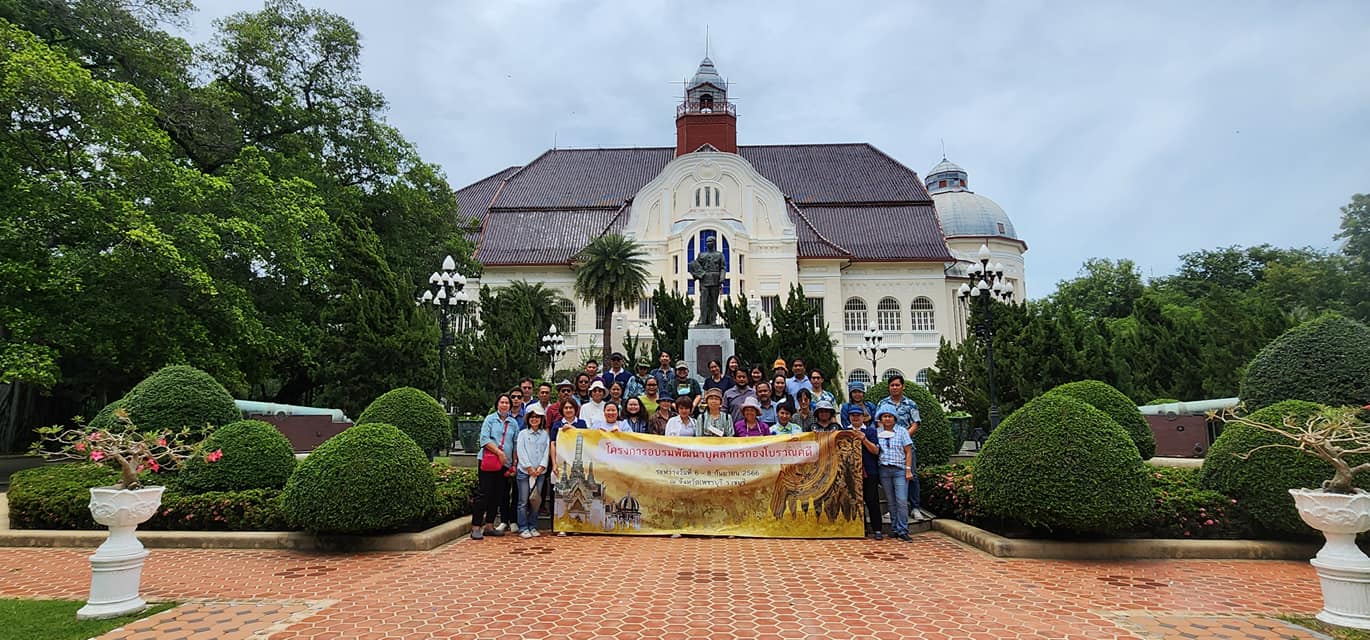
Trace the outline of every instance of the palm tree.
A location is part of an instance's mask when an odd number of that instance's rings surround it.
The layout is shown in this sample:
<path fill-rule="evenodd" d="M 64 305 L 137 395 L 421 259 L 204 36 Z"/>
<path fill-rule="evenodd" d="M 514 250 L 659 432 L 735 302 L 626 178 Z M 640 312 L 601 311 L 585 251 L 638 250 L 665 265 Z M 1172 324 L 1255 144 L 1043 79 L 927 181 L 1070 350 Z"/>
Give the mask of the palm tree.
<path fill-rule="evenodd" d="M 531 311 L 533 324 L 539 335 L 546 332 L 553 324 L 563 328 L 567 326 L 563 305 L 570 302 L 555 291 L 546 287 L 541 282 L 531 283 L 524 280 L 515 280 L 501 290 L 508 301 Z"/>
<path fill-rule="evenodd" d="M 648 286 L 647 260 L 643 257 L 646 252 L 634 241 L 617 234 L 599 236 L 582 250 L 577 258 L 575 292 L 580 300 L 595 305 L 603 331 L 603 361 L 607 361 L 611 350 L 611 316 L 614 311 L 640 299 Z"/>

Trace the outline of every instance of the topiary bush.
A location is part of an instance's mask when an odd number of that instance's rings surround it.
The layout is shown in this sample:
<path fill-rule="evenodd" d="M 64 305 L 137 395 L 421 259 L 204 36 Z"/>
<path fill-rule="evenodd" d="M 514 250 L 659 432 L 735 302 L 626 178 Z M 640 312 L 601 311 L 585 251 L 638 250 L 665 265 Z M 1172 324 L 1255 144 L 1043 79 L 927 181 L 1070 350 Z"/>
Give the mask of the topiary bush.
<path fill-rule="evenodd" d="M 281 489 L 285 484 L 297 464 L 294 452 L 288 439 L 271 424 L 255 420 L 241 420 L 226 425 L 212 432 L 205 441 L 205 451 L 222 451 L 222 458 L 210 463 L 202 456 L 193 456 L 180 473 L 179 488 L 188 493 L 201 493 L 215 491 L 238 491 L 252 489 Z"/>
<path fill-rule="evenodd" d="M 15 529 L 80 529 L 89 530 L 103 528 L 93 521 L 89 508 L 90 488 L 113 485 L 121 479 L 119 472 L 108 466 L 86 463 L 49 464 L 12 473 L 10 486 L 7 492 L 10 526 Z"/>
<path fill-rule="evenodd" d="M 989 515 L 1060 533 L 1107 534 L 1126 532 L 1146 517 L 1151 507 L 1151 492 L 1144 465 L 1129 436 L 1107 414 L 1068 394 L 1049 393 L 1032 400 L 1009 416 L 992 432 L 975 463 L 975 490 L 978 503 Z"/>
<path fill-rule="evenodd" d="M 128 411 L 130 420 L 142 431 L 178 431 L 188 427 L 194 435 L 191 440 L 199 439 L 209 430 L 241 419 L 241 414 L 227 390 L 209 374 L 190 366 L 176 365 L 162 368 L 136 385 L 119 403 Z"/>
<path fill-rule="evenodd" d="M 945 410 L 932 394 L 923 386 L 915 383 L 905 384 L 904 395 L 914 401 L 918 406 L 921 420 L 915 438 L 918 467 L 948 464 L 953 453 L 953 434 Z"/>
<path fill-rule="evenodd" d="M 1235 539 L 1245 537 L 1249 532 L 1248 521 L 1235 501 L 1219 492 L 1200 488 L 1197 469 L 1153 466 L 1148 465 L 1147 471 L 1153 494 L 1152 511 L 1139 527 L 1138 534 L 1143 537 L 1162 538 L 1198 538 Z"/>
<path fill-rule="evenodd" d="M 1250 363 L 1241 381 L 1240 396 L 1248 411 L 1256 411 L 1281 401 L 1293 399 L 1333 406 L 1362 406 L 1370 402 L 1370 326 L 1335 314 L 1327 314 L 1288 330 L 1261 350 Z"/>
<path fill-rule="evenodd" d="M 1252 525 L 1260 534 L 1277 537 L 1313 537 L 1319 534 L 1301 520 L 1288 490 L 1295 488 L 1318 488 L 1335 473 L 1331 465 L 1304 452 L 1281 447 L 1263 449 L 1244 459 L 1236 456 L 1269 444 L 1288 444 L 1292 442 L 1284 437 L 1245 425 L 1229 422 L 1209 450 L 1200 473 L 1199 482 L 1202 488 L 1214 490 L 1233 498 L 1249 516 Z M 1248 415 L 1251 420 L 1274 425 L 1281 424 L 1286 416 L 1298 423 L 1303 423 L 1327 407 L 1315 403 L 1298 400 L 1285 400 Z M 1357 487 L 1370 489 L 1370 479 L 1363 475 L 1356 480 Z M 1362 456 L 1348 461 L 1353 465 L 1370 460 Z"/>
<path fill-rule="evenodd" d="M 416 442 L 425 451 L 435 451 L 450 444 L 452 435 L 452 422 L 439 403 L 431 395 L 412 387 L 402 387 L 390 391 L 377 398 L 363 411 L 356 424 L 383 423 L 394 425 Z"/>
<path fill-rule="evenodd" d="M 353 426 L 326 441 L 298 464 L 285 486 L 282 502 L 287 517 L 295 525 L 312 532 L 353 534 L 380 532 L 404 525 L 433 508 L 436 501 L 435 476 L 426 455 L 413 440 L 391 424 L 371 423 Z"/>
<path fill-rule="evenodd" d="M 1105 413 L 1126 432 L 1134 443 L 1142 459 L 1147 460 L 1154 456 L 1156 445 L 1153 432 L 1135 403 L 1124 394 L 1106 383 L 1095 380 L 1085 380 L 1060 385 L 1047 392 L 1067 394 L 1085 402 Z"/>

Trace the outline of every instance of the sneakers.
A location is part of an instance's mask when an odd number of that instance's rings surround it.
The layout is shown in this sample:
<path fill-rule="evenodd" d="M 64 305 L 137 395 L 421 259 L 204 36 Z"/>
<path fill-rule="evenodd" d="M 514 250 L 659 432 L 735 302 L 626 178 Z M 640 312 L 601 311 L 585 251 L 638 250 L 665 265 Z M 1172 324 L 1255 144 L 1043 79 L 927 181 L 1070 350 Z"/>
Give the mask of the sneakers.
<path fill-rule="evenodd" d="M 503 534 L 505 531 L 510 529 L 506 523 L 501 522 L 500 524 L 494 527 L 494 531 Z"/>
<path fill-rule="evenodd" d="M 533 537 L 533 533 L 528 530 L 524 530 L 519 534 L 521 538 L 526 539 Z"/>
<path fill-rule="evenodd" d="M 531 537 L 538 537 L 540 536 L 540 532 L 536 529 L 531 529 L 530 531 Z"/>
<path fill-rule="evenodd" d="M 486 531 L 485 534 L 494 537 L 501 537 L 505 535 L 504 530 L 498 527 L 491 529 Z"/>
<path fill-rule="evenodd" d="M 913 542 L 913 540 L 908 533 L 902 533 L 897 536 L 900 540 L 907 542 Z"/>
<path fill-rule="evenodd" d="M 878 531 L 873 534 L 873 539 L 878 541 L 883 539 L 883 533 L 879 531 Z"/>
<path fill-rule="evenodd" d="M 556 533 L 558 537 L 566 537 L 567 533 L 564 531 L 560 531 Z"/>
<path fill-rule="evenodd" d="M 470 536 L 472 540 L 482 540 L 484 536 L 483 532 L 481 527 L 476 527 L 471 530 Z"/>

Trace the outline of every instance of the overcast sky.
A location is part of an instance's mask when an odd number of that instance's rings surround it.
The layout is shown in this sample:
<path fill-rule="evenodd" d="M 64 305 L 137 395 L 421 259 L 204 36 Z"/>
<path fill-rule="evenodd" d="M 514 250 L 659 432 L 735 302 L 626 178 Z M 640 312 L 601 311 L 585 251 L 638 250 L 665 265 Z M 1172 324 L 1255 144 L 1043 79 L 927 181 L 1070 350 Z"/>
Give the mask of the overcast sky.
<path fill-rule="evenodd" d="M 739 144 L 870 142 L 924 176 L 942 153 L 968 170 L 971 187 L 1002 205 L 1027 243 L 1029 296 L 1046 296 L 1089 257 L 1132 258 L 1147 277 L 1172 273 L 1180 253 L 1235 244 L 1333 247 L 1340 211 L 1353 193 L 1370 191 L 1370 2 L 1003 2 L 604 2 L 307 1 L 349 18 L 363 36 L 363 80 L 389 98 L 391 121 L 459 187 L 511 165 L 525 164 L 556 142 L 561 147 L 674 146 L 674 105 L 704 53 L 706 24 L 711 34 L 711 54 L 739 107 Z M 188 37 L 208 40 L 215 17 L 261 7 L 260 0 L 203 0 Z"/>

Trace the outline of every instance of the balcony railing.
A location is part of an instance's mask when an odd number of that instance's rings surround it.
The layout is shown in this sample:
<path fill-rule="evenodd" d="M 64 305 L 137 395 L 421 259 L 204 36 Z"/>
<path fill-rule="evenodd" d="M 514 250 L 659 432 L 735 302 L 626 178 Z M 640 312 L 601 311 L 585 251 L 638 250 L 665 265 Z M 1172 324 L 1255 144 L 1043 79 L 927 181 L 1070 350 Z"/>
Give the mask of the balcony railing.
<path fill-rule="evenodd" d="M 725 102 L 709 102 L 689 101 L 684 103 L 677 105 L 677 118 L 686 114 L 727 114 L 736 117 L 736 105 Z"/>

